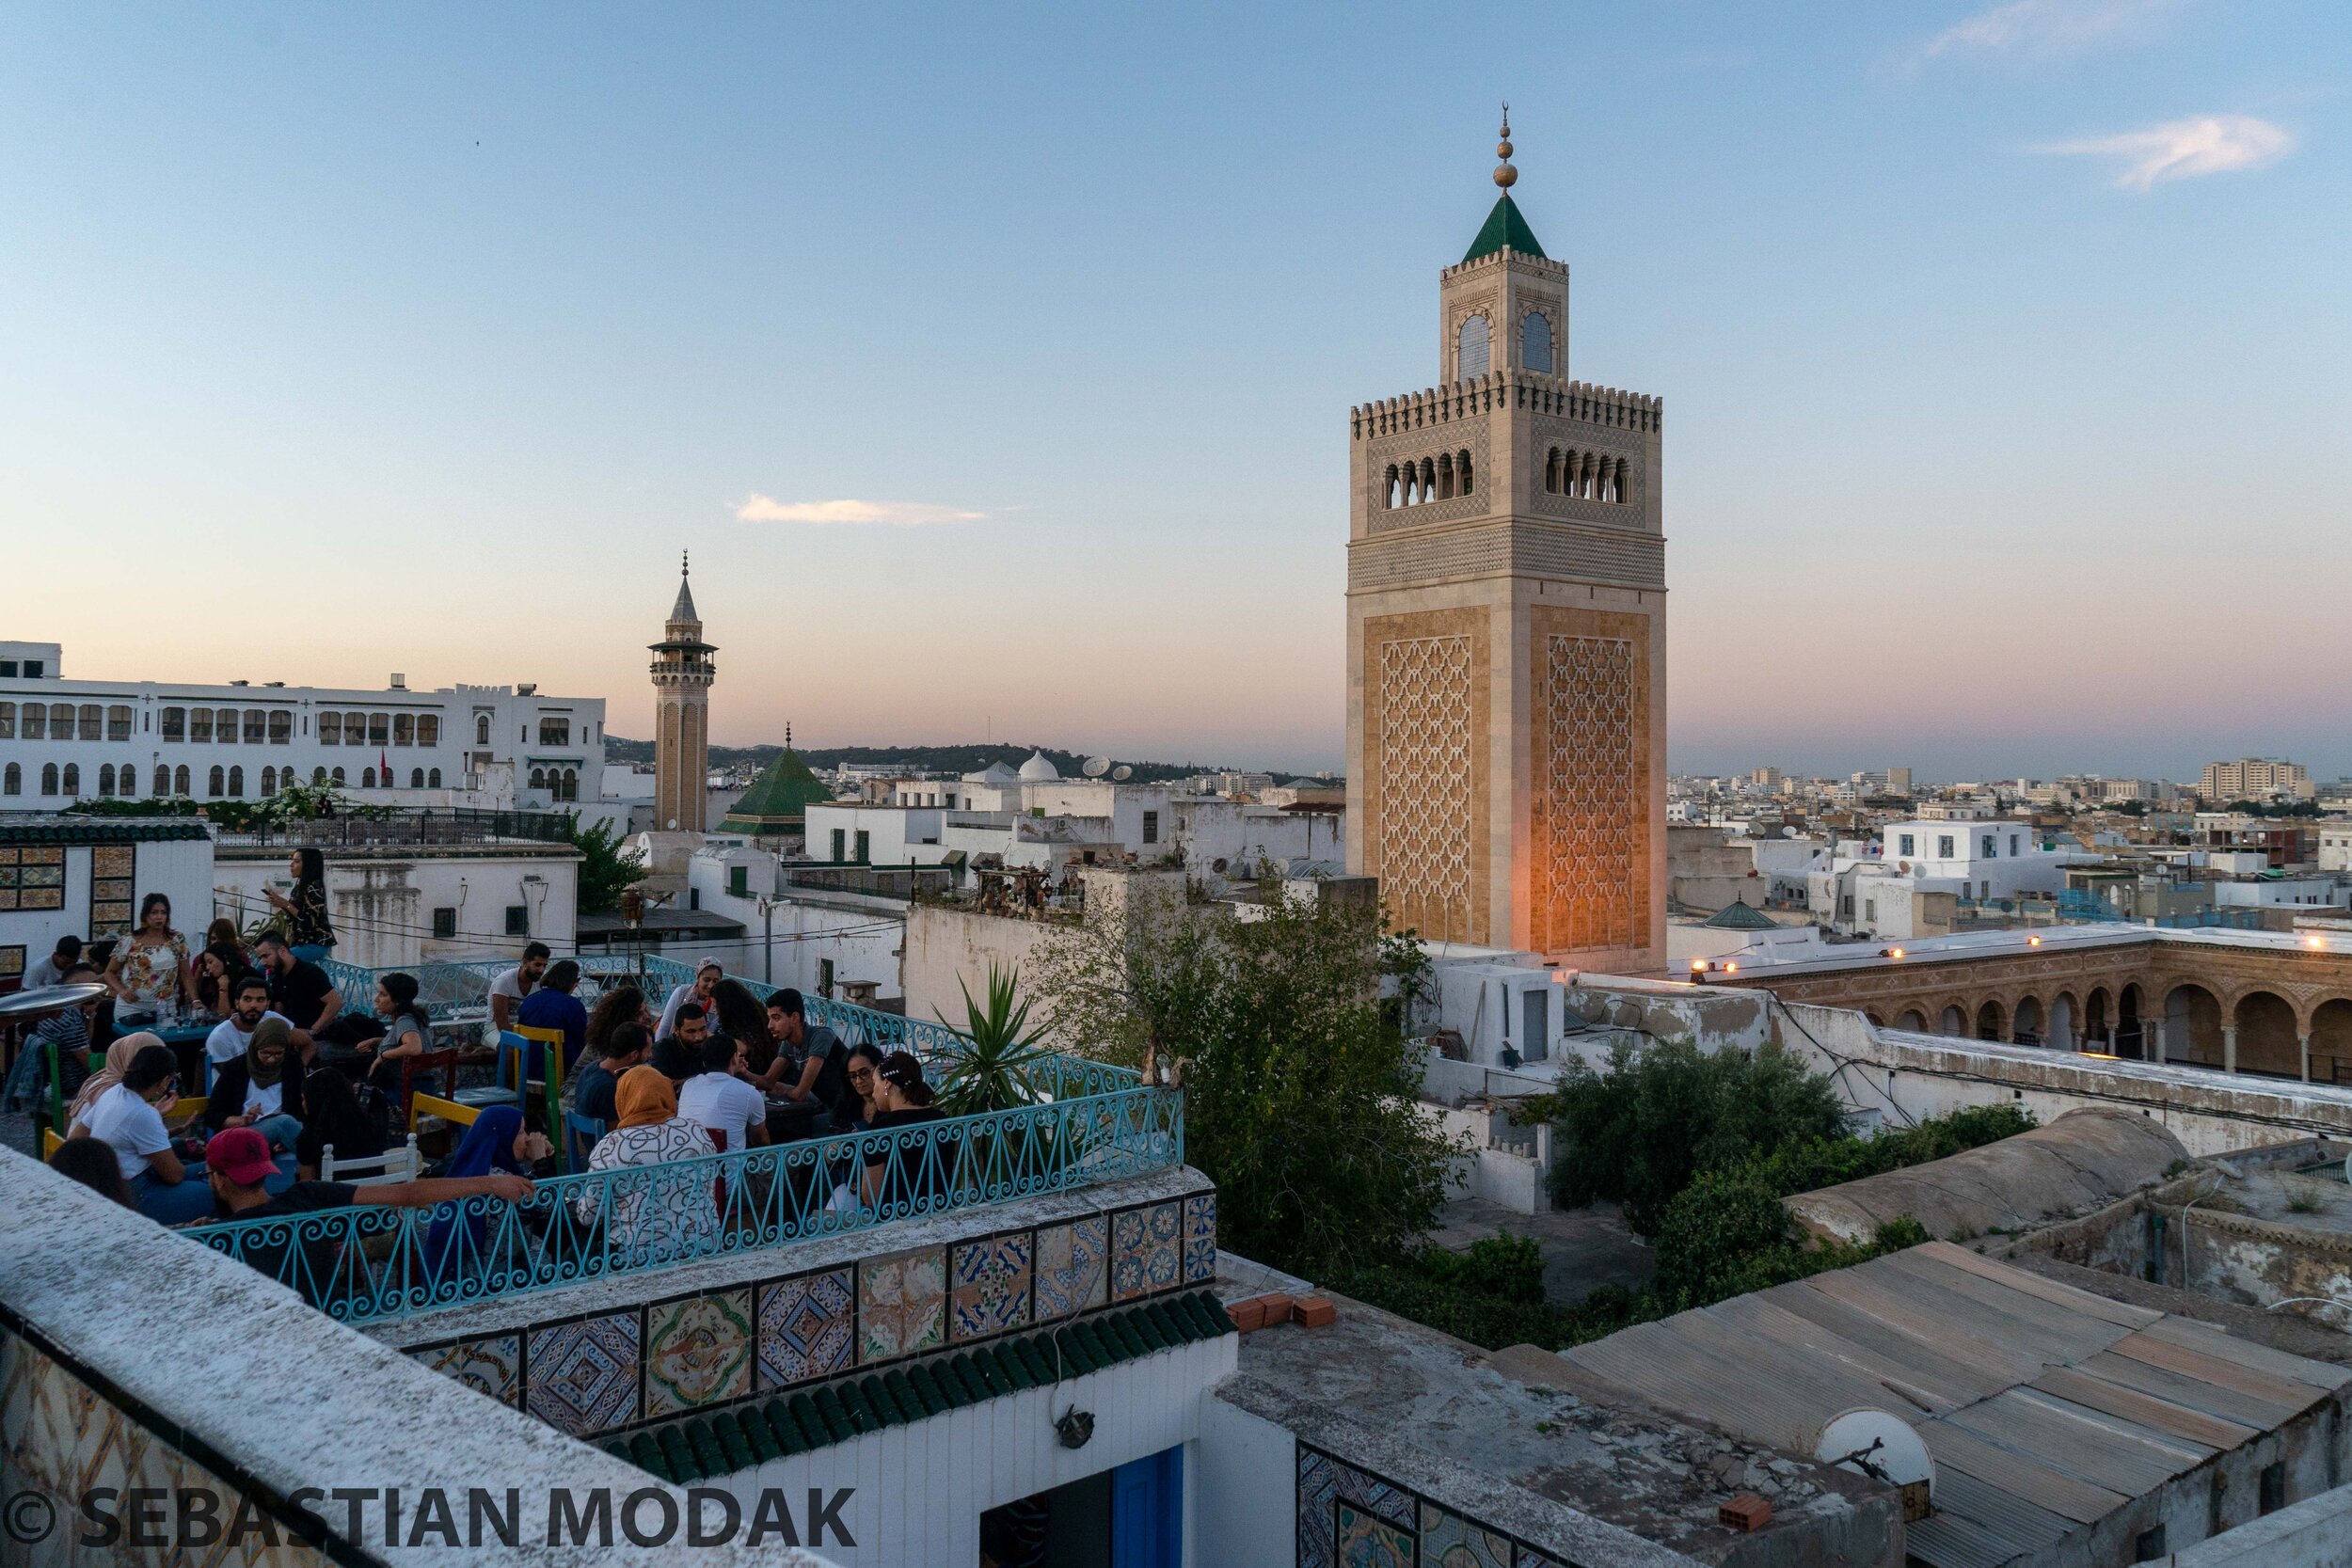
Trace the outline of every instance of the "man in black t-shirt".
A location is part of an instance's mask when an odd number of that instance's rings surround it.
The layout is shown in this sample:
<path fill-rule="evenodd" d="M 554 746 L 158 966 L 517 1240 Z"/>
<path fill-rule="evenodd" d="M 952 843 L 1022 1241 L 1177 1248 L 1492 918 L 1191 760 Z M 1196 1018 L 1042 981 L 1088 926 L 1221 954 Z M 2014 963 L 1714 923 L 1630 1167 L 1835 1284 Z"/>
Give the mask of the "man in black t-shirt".
<path fill-rule="evenodd" d="M 307 1059 L 314 1053 L 314 1037 L 334 1020 L 345 1003 L 327 975 L 317 964 L 296 958 L 281 935 L 268 932 L 256 940 L 253 952 L 267 977 L 271 1008 L 294 1025 L 294 1042 Z"/>
<path fill-rule="evenodd" d="M 498 1170 L 479 1178 L 438 1179 L 363 1186 L 326 1180 L 297 1180 L 274 1196 L 262 1184 L 278 1171 L 264 1137 L 253 1128 L 230 1128 L 214 1135 L 206 1145 L 204 1168 L 216 1201 L 216 1221 L 263 1220 L 353 1206 L 427 1208 L 482 1195 L 519 1203 L 533 1196 L 534 1184 L 523 1177 Z M 317 1306 L 337 1294 L 336 1287 L 364 1276 L 368 1265 L 359 1255 L 361 1239 L 373 1229 L 389 1229 L 389 1224 L 353 1226 L 342 1240 L 330 1236 L 304 1243 L 304 1278 L 288 1278 L 285 1242 L 271 1238 L 246 1242 L 236 1255 L 263 1274 L 294 1288 Z"/>

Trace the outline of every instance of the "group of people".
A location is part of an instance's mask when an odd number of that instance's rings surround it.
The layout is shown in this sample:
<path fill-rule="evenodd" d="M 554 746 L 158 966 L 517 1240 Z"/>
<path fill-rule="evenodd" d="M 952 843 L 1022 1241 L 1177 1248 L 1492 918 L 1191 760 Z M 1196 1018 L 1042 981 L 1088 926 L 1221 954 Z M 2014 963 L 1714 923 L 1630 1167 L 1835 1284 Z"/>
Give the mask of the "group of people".
<path fill-rule="evenodd" d="M 361 1187 L 318 1179 L 326 1148 L 348 1160 L 381 1154 L 403 1059 L 432 1049 L 433 1034 L 413 975 L 382 974 L 368 1019 L 351 1017 L 326 974 L 279 937 L 256 941 L 253 960 L 222 983 L 228 1012 L 203 1046 L 212 1077 L 197 1141 L 167 1128 L 182 1069 L 170 1048 L 151 1033 L 126 1035 L 108 1049 L 104 1067 L 78 1087 L 55 1166 L 164 1224 L 278 1216 L 358 1203 L 437 1208 L 425 1245 L 435 1264 L 479 1255 L 485 1196 L 522 1201 L 551 1146 L 513 1105 L 485 1110 L 433 1180 Z M 914 1054 L 843 1043 L 789 988 L 760 1001 L 709 958 L 655 1011 L 636 984 L 612 985 L 590 1011 L 577 999 L 580 967 L 535 942 L 490 986 L 490 1012 L 501 1028 L 545 1028 L 562 1037 L 573 1112 L 604 1129 L 588 1155 L 590 1172 L 645 1171 L 644 1176 L 586 1184 L 575 1195 L 570 1216 L 621 1248 L 689 1247 L 719 1231 L 727 1177 L 703 1166 L 663 1174 L 653 1168 L 770 1144 L 771 1117 L 797 1137 L 882 1132 L 943 1118 Z M 803 1185 L 824 1206 L 905 1211 L 936 1197 L 943 1166 L 914 1139 L 874 1139 L 863 1157 L 837 1155 L 802 1171 Z M 764 1188 L 784 1167 L 742 1179 Z"/>

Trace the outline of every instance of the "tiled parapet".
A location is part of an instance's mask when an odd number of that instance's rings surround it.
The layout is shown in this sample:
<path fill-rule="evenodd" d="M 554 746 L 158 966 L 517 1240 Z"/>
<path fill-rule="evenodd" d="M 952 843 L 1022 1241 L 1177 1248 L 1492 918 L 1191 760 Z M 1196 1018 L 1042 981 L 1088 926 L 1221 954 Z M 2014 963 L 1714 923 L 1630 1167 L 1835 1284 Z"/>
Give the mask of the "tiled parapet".
<path fill-rule="evenodd" d="M 428 1366 L 577 1436 L 599 1438 L 764 1392 L 785 1391 L 1027 1331 L 1104 1308 L 1176 1295 L 1215 1278 L 1215 1191 L 1198 1172 L 1183 1170 L 812 1241 L 783 1249 L 752 1249 L 671 1267 L 372 1325 L 365 1331 Z"/>

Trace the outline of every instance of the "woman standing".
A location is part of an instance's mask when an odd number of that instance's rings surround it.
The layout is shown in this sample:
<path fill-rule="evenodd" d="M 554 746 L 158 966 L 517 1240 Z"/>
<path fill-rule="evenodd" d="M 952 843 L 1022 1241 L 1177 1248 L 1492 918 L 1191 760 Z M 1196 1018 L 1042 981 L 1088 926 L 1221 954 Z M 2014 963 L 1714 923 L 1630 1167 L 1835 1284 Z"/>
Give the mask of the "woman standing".
<path fill-rule="evenodd" d="M 288 864 L 294 880 L 290 895 L 281 895 L 274 889 L 264 887 L 264 894 L 275 908 L 288 917 L 288 944 L 296 958 L 317 964 L 326 958 L 335 942 L 324 883 L 324 857 L 318 848 L 307 847 L 295 849 Z"/>
<path fill-rule="evenodd" d="M 183 1000 L 193 1008 L 196 997 L 186 942 L 171 926 L 171 905 L 167 895 L 151 892 L 142 900 L 137 927 L 109 961 L 104 979 L 115 991 L 119 1011 L 153 1015 L 167 1000 Z"/>

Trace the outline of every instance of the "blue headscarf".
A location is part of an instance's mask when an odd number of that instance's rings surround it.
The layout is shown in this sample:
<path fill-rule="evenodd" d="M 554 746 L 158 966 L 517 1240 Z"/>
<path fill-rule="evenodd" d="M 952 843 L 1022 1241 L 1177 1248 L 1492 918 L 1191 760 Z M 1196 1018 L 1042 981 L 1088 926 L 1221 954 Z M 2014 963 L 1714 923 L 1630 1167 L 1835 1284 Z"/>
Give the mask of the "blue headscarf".
<path fill-rule="evenodd" d="M 515 1155 L 515 1143 L 524 1128 L 521 1111 L 512 1106 L 498 1106 L 483 1110 L 442 1171 L 445 1179 L 479 1178 L 497 1170 L 520 1175 L 529 1175 Z M 454 1275 L 466 1256 L 479 1257 L 484 1242 L 485 1215 L 468 1211 L 476 1200 L 463 1199 L 437 1205 L 425 1237 L 426 1263 L 437 1285 Z M 457 1244 L 461 1227 L 465 1241 Z"/>

